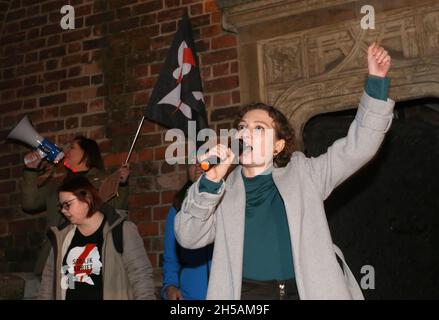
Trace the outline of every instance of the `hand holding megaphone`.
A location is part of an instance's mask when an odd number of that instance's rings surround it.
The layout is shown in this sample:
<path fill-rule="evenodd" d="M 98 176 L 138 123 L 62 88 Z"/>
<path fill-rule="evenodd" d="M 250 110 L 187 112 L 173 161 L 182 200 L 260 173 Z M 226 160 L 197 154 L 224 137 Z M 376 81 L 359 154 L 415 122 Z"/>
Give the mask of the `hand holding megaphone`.
<path fill-rule="evenodd" d="M 24 116 L 20 122 L 16 126 L 9 134 L 6 139 L 12 139 L 26 143 L 26 144 L 35 148 L 35 152 L 30 153 L 26 155 L 24 161 L 26 166 L 30 168 L 36 168 L 40 164 L 41 160 L 46 157 L 49 162 L 57 163 L 64 158 L 64 154 L 59 147 L 47 139 L 43 138 L 42 136 L 37 133 L 31 124 L 27 116 Z"/>
<path fill-rule="evenodd" d="M 43 158 L 44 158 L 44 155 L 41 155 L 41 151 L 38 149 L 25 154 L 24 161 L 26 167 L 29 168 L 34 169 L 38 168 L 41 163 Z"/>

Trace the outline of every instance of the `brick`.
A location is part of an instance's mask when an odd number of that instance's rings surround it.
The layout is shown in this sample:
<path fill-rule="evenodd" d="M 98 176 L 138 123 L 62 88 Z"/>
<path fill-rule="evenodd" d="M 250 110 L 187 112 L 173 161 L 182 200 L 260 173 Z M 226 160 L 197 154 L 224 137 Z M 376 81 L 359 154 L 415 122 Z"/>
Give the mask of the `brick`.
<path fill-rule="evenodd" d="M 82 45 L 82 43 L 80 42 L 76 42 L 74 43 L 70 43 L 68 46 L 68 53 L 70 54 L 75 53 L 81 51 Z"/>
<path fill-rule="evenodd" d="M 159 12 L 158 15 L 158 22 L 162 22 L 166 21 L 179 19 L 183 16 L 186 11 L 186 8 L 176 8 L 178 9 L 173 9 Z"/>
<path fill-rule="evenodd" d="M 44 74 L 43 77 L 46 81 L 51 81 L 65 79 L 67 75 L 67 71 L 65 69 L 63 70 L 56 71 L 52 72 L 49 72 Z"/>
<path fill-rule="evenodd" d="M 60 46 L 58 47 L 52 48 L 40 51 L 40 54 L 39 59 L 42 60 L 50 58 L 64 56 L 66 53 L 66 47 L 64 46 Z"/>
<path fill-rule="evenodd" d="M 203 7 L 202 3 L 198 3 L 200 4 L 191 5 L 190 8 L 190 16 L 194 16 L 201 15 L 203 12 Z"/>
<path fill-rule="evenodd" d="M 111 21 L 115 18 L 115 14 L 114 11 L 108 11 L 104 12 L 93 15 L 86 17 L 85 21 L 85 25 L 88 26 L 92 26 L 101 24 L 106 23 Z"/>
<path fill-rule="evenodd" d="M 204 8 L 205 12 L 217 12 L 219 11 L 217 6 L 214 0 L 209 0 L 204 2 Z"/>
<path fill-rule="evenodd" d="M 137 224 L 139 232 L 141 236 L 155 236 L 159 235 L 159 224 L 156 222 L 143 222 L 141 223 Z"/>
<path fill-rule="evenodd" d="M 223 63 L 225 64 L 214 65 L 212 68 L 213 73 L 213 77 L 215 77 L 224 76 L 229 74 L 229 63 Z"/>
<path fill-rule="evenodd" d="M 69 68 L 68 73 L 68 77 L 71 78 L 78 77 L 81 73 L 81 66 L 77 66 Z"/>
<path fill-rule="evenodd" d="M 17 91 L 19 97 L 24 97 L 41 94 L 42 93 L 44 92 L 44 87 L 40 85 L 36 85 L 38 86 L 31 86 L 22 88 Z"/>
<path fill-rule="evenodd" d="M 84 116 L 82 119 L 81 123 L 82 127 L 99 126 L 106 124 L 107 120 L 107 113 L 98 113 L 100 114 L 96 114 L 88 116 Z"/>
<path fill-rule="evenodd" d="M 103 48 L 107 45 L 106 40 L 105 38 L 97 38 L 99 39 L 88 40 L 83 42 L 83 50 L 93 50 Z"/>
<path fill-rule="evenodd" d="M 59 22 L 57 23 L 45 26 L 41 29 L 41 36 L 46 36 L 48 35 L 60 33 L 62 30 L 62 29 L 59 24 Z"/>
<path fill-rule="evenodd" d="M 22 101 L 13 101 L 15 102 L 4 103 L 0 104 L 0 109 L 3 114 L 6 113 L 13 111 L 15 111 L 21 109 L 22 103 Z"/>
<path fill-rule="evenodd" d="M 102 72 L 102 70 L 98 63 L 92 63 L 90 64 L 84 64 L 83 67 L 83 74 L 86 75 L 97 74 Z"/>
<path fill-rule="evenodd" d="M 49 12 L 54 11 L 58 11 L 59 12 L 62 6 L 65 5 L 65 1 L 59 0 L 55 0 L 57 1 L 52 1 L 44 3 L 42 6 L 42 12 L 48 13 Z"/>
<path fill-rule="evenodd" d="M 36 15 L 40 14 L 40 7 L 39 5 L 35 5 L 37 6 L 29 7 L 27 8 L 26 15 L 28 17 L 36 16 Z"/>
<path fill-rule="evenodd" d="M 56 104 L 60 104 L 66 102 L 66 97 L 67 97 L 65 93 L 61 94 L 59 94 L 40 98 L 40 106 L 46 106 Z"/>
<path fill-rule="evenodd" d="M 235 35 L 222 35 L 224 36 L 217 37 L 212 39 L 211 42 L 212 50 L 219 49 L 227 48 L 232 47 L 236 47 L 237 45 L 237 40 Z"/>
<path fill-rule="evenodd" d="M 175 32 L 177 29 L 177 25 L 176 21 L 170 21 L 172 22 L 163 23 L 161 24 L 160 31 L 162 34 L 166 33 Z"/>
<path fill-rule="evenodd" d="M 78 78 L 72 79 L 62 81 L 60 84 L 60 89 L 63 90 L 80 87 L 89 86 L 90 84 L 90 77 L 82 77 Z"/>
<path fill-rule="evenodd" d="M 91 14 L 92 10 L 92 6 L 90 5 L 82 5 L 84 6 L 76 7 L 75 10 L 75 15 L 76 17 L 85 16 Z"/>
<path fill-rule="evenodd" d="M 120 167 L 124 162 L 125 164 L 126 157 L 127 159 L 128 152 L 123 152 L 119 153 L 113 153 L 105 156 L 104 159 L 105 167 L 114 166 Z"/>
<path fill-rule="evenodd" d="M 140 222 L 144 222 L 151 221 L 151 208 L 140 208 L 142 209 L 130 210 L 129 215 L 129 220 L 134 222 L 136 223 Z"/>
<path fill-rule="evenodd" d="M 11 176 L 11 172 L 9 168 L 3 168 L 5 169 L 0 169 L 0 179 L 5 180 L 10 178 Z"/>
<path fill-rule="evenodd" d="M 153 150 L 150 148 L 146 148 L 137 153 L 137 158 L 139 162 L 149 161 L 153 160 Z"/>
<path fill-rule="evenodd" d="M 91 85 L 93 85 L 102 84 L 103 82 L 103 75 L 96 75 L 91 77 Z"/>
<path fill-rule="evenodd" d="M 84 56 L 82 53 L 78 53 L 80 54 L 71 55 L 63 57 L 61 63 L 61 67 L 65 67 L 76 64 L 80 64 L 84 60 Z"/>
<path fill-rule="evenodd" d="M 240 93 L 239 91 L 235 91 L 233 92 L 232 93 L 232 103 L 235 104 L 239 104 L 241 102 L 240 97 Z"/>
<path fill-rule="evenodd" d="M 23 101 L 23 108 L 26 109 L 33 109 L 37 107 L 37 99 L 28 99 Z"/>
<path fill-rule="evenodd" d="M 79 126 L 79 119 L 76 117 L 72 118 L 70 118 L 66 119 L 65 126 L 66 129 L 71 129 L 78 128 Z"/>
<path fill-rule="evenodd" d="M 40 26 L 47 23 L 47 16 L 45 15 L 41 16 L 40 16 L 26 19 L 21 22 L 21 29 L 26 29 L 34 27 Z"/>
<path fill-rule="evenodd" d="M 10 11 L 7 13 L 5 21 L 8 22 L 10 22 L 16 20 L 21 19 L 26 16 L 26 11 L 23 7 L 22 9 L 11 11 Z"/>
<path fill-rule="evenodd" d="M 165 8 L 169 8 L 176 7 L 180 5 L 180 0 L 164 0 L 165 6 Z"/>
<path fill-rule="evenodd" d="M 37 131 L 41 133 L 52 132 L 56 132 L 60 131 L 64 129 L 64 120 L 59 120 L 57 121 L 50 121 L 37 124 L 36 127 Z"/>
<path fill-rule="evenodd" d="M 240 72 L 239 71 L 239 67 L 238 62 L 235 62 L 231 63 L 231 72 L 232 74 Z"/>
<path fill-rule="evenodd" d="M 72 30 L 64 31 L 62 35 L 62 38 L 63 42 L 69 42 L 73 41 L 82 40 L 90 36 L 91 30 L 88 28 L 85 29 L 77 30 L 76 31 Z"/>
<path fill-rule="evenodd" d="M 25 40 L 25 32 L 20 32 L 22 33 L 15 33 L 10 35 L 2 36 L 2 38 L 0 40 L 0 44 L 3 45 L 14 43 L 21 42 Z"/>
<path fill-rule="evenodd" d="M 137 145 L 143 148 L 146 147 L 152 147 L 160 145 L 162 140 L 161 138 L 161 134 L 152 134 L 154 135 L 149 135 L 141 136 L 138 138 Z"/>
<path fill-rule="evenodd" d="M 129 206 L 130 208 L 135 207 L 142 207 L 148 205 L 155 205 L 159 203 L 159 197 L 160 193 L 156 192 L 149 192 L 145 193 L 139 194 L 134 194 L 129 196 Z"/>
<path fill-rule="evenodd" d="M 154 0 L 152 1 L 148 1 L 144 3 L 137 5 L 136 4 L 133 8 L 133 13 L 134 15 L 138 15 L 150 13 L 153 11 L 157 11 L 163 8 L 163 4 L 161 0 Z"/>
<path fill-rule="evenodd" d="M 210 50 L 210 41 L 208 40 L 200 40 L 195 42 L 195 46 L 198 53 L 201 53 Z"/>
<path fill-rule="evenodd" d="M 9 230 L 10 234 L 18 235 L 21 234 L 25 234 L 29 232 L 35 231 L 36 227 L 36 220 L 34 219 L 26 219 L 24 220 L 18 220 L 9 222 Z"/>
<path fill-rule="evenodd" d="M 58 118 L 59 114 L 59 107 L 53 107 L 49 108 L 45 108 L 43 113 L 44 115 L 44 120 L 55 119 L 53 118 Z"/>
<path fill-rule="evenodd" d="M 121 32 L 121 31 L 133 29 L 139 27 L 140 23 L 139 18 L 137 17 L 132 17 L 132 18 L 120 21 L 116 21 L 111 23 L 110 22 L 109 29 L 111 33 Z"/>
<path fill-rule="evenodd" d="M 213 110 L 211 114 L 211 119 L 209 119 L 213 122 L 227 120 L 234 119 L 238 113 L 240 109 L 239 107 L 227 107 L 229 108 L 224 108 Z"/>
<path fill-rule="evenodd" d="M 134 104 L 137 105 L 146 105 L 148 103 L 149 99 L 149 93 L 147 92 L 139 92 L 134 95 Z"/>
<path fill-rule="evenodd" d="M 131 16 L 131 8 L 129 7 L 124 7 L 116 10 L 116 15 L 117 19 L 123 19 L 127 17 Z"/>
<path fill-rule="evenodd" d="M 85 103 L 75 103 L 73 104 L 65 105 L 61 107 L 60 111 L 60 115 L 63 117 L 70 116 L 74 114 L 83 114 L 87 113 L 87 104 Z"/>
<path fill-rule="evenodd" d="M 54 93 L 59 91 L 59 89 L 58 82 L 52 82 L 45 86 L 45 93 Z"/>
<path fill-rule="evenodd" d="M 22 85 L 22 80 L 20 79 L 14 79 L 12 80 L 11 80 L 0 82 L 0 90 L 10 89 L 18 87 Z"/>
<path fill-rule="evenodd" d="M 163 63 L 159 63 L 157 64 L 152 64 L 150 65 L 150 69 L 151 75 L 154 75 L 159 74 L 164 64 Z"/>
<path fill-rule="evenodd" d="M 44 64 L 42 63 L 36 63 L 34 64 L 28 65 L 17 68 L 17 74 L 19 75 L 23 75 L 35 73 L 40 73 L 44 71 Z"/>
<path fill-rule="evenodd" d="M 138 2 L 135 0 L 107 0 L 108 6 L 109 9 L 113 9 L 118 8 L 132 4 Z"/>
<path fill-rule="evenodd" d="M 204 14 L 206 15 L 198 16 L 195 18 L 191 18 L 191 24 L 194 29 L 204 26 L 210 25 L 211 23 L 210 14 Z M 195 35 L 194 38 L 196 38 Z"/>
<path fill-rule="evenodd" d="M 160 207 L 155 207 L 153 210 L 153 218 L 152 216 L 153 221 L 162 221 L 166 220 L 170 207 L 171 206 L 164 206 Z"/>
<path fill-rule="evenodd" d="M 212 52 L 202 55 L 201 60 L 203 65 L 208 65 L 212 64 L 219 63 L 229 60 L 233 60 L 237 59 L 237 50 L 236 48 L 232 48 L 230 49 L 226 49 L 218 51 Z"/>
<path fill-rule="evenodd" d="M 58 68 L 58 60 L 54 59 L 55 60 L 50 60 L 46 61 L 46 70 L 53 70 Z"/>
<path fill-rule="evenodd" d="M 47 46 L 53 46 L 59 44 L 61 38 L 60 35 L 54 35 L 50 37 L 49 37 L 47 41 Z"/>
<path fill-rule="evenodd" d="M 159 147 L 154 149 L 154 160 L 164 160 L 165 158 L 165 157 L 167 146 L 163 147 Z"/>
<path fill-rule="evenodd" d="M 9 181 L 5 182 L 0 182 L 0 193 L 10 193 L 15 191 L 16 189 L 16 182 L 14 181 Z"/>
<path fill-rule="evenodd" d="M 171 204 L 173 202 L 174 194 L 175 196 L 175 191 L 164 191 L 162 192 L 161 193 L 161 203 L 164 204 Z"/>
<path fill-rule="evenodd" d="M 220 78 L 208 81 L 205 82 L 205 92 L 214 92 L 230 90 L 235 89 L 239 86 L 239 80 L 238 76 L 231 76 L 224 78 Z"/>
<path fill-rule="evenodd" d="M 224 93 L 218 94 L 213 97 L 213 106 L 216 107 L 221 106 L 225 106 L 230 105 L 231 101 L 231 96 L 230 92 L 228 92 Z"/>
<path fill-rule="evenodd" d="M 143 16 L 142 17 L 140 21 L 140 25 L 145 26 L 149 26 L 157 23 L 157 14 L 153 13 L 155 14 L 151 14 Z"/>
<path fill-rule="evenodd" d="M 105 110 L 104 105 L 104 101 L 103 99 L 100 99 L 93 101 L 89 103 L 88 113 L 89 112 L 101 112 Z"/>

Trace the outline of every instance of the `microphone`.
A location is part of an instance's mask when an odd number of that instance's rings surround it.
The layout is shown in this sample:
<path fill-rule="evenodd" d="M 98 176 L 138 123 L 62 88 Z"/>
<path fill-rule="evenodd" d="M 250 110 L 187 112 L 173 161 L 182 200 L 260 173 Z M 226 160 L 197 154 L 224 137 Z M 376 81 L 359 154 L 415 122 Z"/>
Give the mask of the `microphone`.
<path fill-rule="evenodd" d="M 201 162 L 200 165 L 201 169 L 205 172 L 209 170 L 213 167 L 220 163 L 221 159 L 219 157 L 215 156 L 211 156 Z M 243 151 L 248 149 L 252 150 L 252 147 L 248 145 L 241 139 L 232 139 L 230 143 L 231 147 L 235 145 L 237 140 L 239 149 L 238 150 L 238 158 L 243 152 Z"/>

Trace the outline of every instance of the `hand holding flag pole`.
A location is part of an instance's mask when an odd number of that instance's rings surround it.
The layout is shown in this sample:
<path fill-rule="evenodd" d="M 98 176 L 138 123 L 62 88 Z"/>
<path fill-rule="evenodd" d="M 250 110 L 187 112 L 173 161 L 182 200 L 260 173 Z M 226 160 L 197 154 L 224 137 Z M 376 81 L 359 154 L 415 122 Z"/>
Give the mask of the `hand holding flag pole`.
<path fill-rule="evenodd" d="M 207 114 L 205 109 L 201 79 L 196 50 L 192 35 L 192 30 L 188 16 L 185 14 L 181 20 L 156 84 L 154 88 L 143 116 L 140 121 L 137 130 L 126 159 L 123 166 L 128 165 L 131 156 L 136 142 L 145 119 L 145 117 L 168 128 L 177 128 L 183 131 L 188 137 L 188 121 L 196 121 L 197 131 L 208 127 Z M 108 200 L 117 195 L 117 191 L 119 184 L 119 171 L 116 171 L 103 182 L 99 191 L 104 201 Z"/>

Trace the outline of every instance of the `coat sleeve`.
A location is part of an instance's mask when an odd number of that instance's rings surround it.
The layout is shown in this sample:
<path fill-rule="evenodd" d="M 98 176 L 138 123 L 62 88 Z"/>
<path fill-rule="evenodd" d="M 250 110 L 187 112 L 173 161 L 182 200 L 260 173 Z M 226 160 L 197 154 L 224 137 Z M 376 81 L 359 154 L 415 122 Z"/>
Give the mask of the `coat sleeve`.
<path fill-rule="evenodd" d="M 129 280 L 133 290 L 135 300 L 156 300 L 153 278 L 153 272 L 151 263 L 146 253 L 142 239 L 135 224 L 126 220 L 123 224 L 123 253 L 122 257 L 127 271 Z"/>
<path fill-rule="evenodd" d="M 177 253 L 177 246 L 174 231 L 174 223 L 176 214 L 176 210 L 173 206 L 169 211 L 168 214 L 165 227 L 165 241 L 164 245 L 163 268 L 163 287 L 161 293 L 162 298 L 167 299 L 166 294 L 166 287 L 172 286 L 179 287 L 179 277 L 181 266 Z"/>
<path fill-rule="evenodd" d="M 53 249 L 52 249 L 47 259 L 46 264 L 43 271 L 42 276 L 39 292 L 37 299 L 40 300 L 53 300 L 55 299 L 54 294 L 54 256 Z"/>
<path fill-rule="evenodd" d="M 306 168 L 310 175 L 323 200 L 327 198 L 335 188 L 374 157 L 383 141 L 385 134 L 389 129 L 393 118 L 393 109 L 395 102 L 390 99 L 386 101 L 375 99 L 364 92 L 361 98 L 356 116 L 349 129 L 347 136 L 336 141 L 328 148 L 327 152 L 316 158 L 306 158 Z"/>
<path fill-rule="evenodd" d="M 24 170 L 23 175 L 21 182 L 21 192 L 22 201 L 21 199 L 22 207 L 23 211 L 30 213 L 34 213 L 41 212 L 46 210 L 46 200 L 48 192 L 49 192 L 47 183 L 42 186 L 38 187 L 38 174 L 36 171 Z"/>
<path fill-rule="evenodd" d="M 116 209 L 124 210 L 128 210 L 128 203 L 129 189 L 128 185 L 124 185 L 124 186 L 119 185 L 118 190 L 118 195 L 109 201 L 109 204 L 115 208 Z"/>
<path fill-rule="evenodd" d="M 202 175 L 189 189 L 180 211 L 176 216 L 174 224 L 175 237 L 181 246 L 188 249 L 196 249 L 204 247 L 214 242 L 215 236 L 216 213 L 214 214 L 223 196 L 225 188 L 225 183 L 223 182 L 217 193 L 213 193 L 202 191 L 200 193 L 200 182 L 203 177 Z"/>

